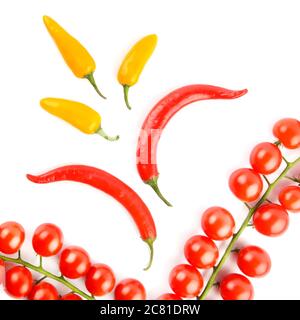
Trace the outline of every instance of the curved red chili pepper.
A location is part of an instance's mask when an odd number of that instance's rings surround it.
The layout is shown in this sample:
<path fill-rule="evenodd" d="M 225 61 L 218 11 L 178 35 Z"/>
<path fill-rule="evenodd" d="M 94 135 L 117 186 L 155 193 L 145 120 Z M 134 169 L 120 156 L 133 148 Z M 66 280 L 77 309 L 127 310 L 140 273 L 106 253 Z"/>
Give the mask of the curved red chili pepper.
<path fill-rule="evenodd" d="M 63 166 L 37 176 L 27 174 L 27 178 L 32 182 L 41 184 L 62 181 L 72 181 L 84 183 L 96 188 L 110 195 L 123 205 L 128 211 L 133 219 L 139 231 L 141 238 L 146 242 L 150 249 L 150 260 L 145 270 L 149 269 L 152 263 L 153 257 L 153 243 L 156 238 L 156 229 L 155 224 L 149 209 L 137 193 L 122 181 L 110 174 L 100 169 L 83 165 L 71 165 L 67 166 Z"/>
<path fill-rule="evenodd" d="M 217 99 L 232 99 L 240 97 L 247 93 L 247 89 L 235 91 L 219 87 L 208 85 L 190 85 L 175 90 L 164 97 L 155 105 L 146 118 L 142 127 L 139 138 L 137 152 L 137 167 L 140 177 L 146 184 L 150 185 L 161 199 L 169 206 L 172 206 L 162 195 L 158 187 L 157 181 L 159 175 L 156 162 L 156 155 L 157 145 L 162 131 L 172 117 L 181 109 L 190 103 L 202 100 Z"/>

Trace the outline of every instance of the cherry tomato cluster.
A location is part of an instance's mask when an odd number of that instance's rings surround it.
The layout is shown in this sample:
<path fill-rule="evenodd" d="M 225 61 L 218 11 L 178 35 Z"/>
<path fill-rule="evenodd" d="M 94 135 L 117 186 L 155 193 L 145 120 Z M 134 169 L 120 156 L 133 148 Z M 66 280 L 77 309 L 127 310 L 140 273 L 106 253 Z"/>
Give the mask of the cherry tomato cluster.
<path fill-rule="evenodd" d="M 36 229 L 32 238 L 32 245 L 35 252 L 41 257 L 49 257 L 54 256 L 60 253 L 59 260 L 59 268 L 62 276 L 71 279 L 76 279 L 85 277 L 85 286 L 92 296 L 102 296 L 108 294 L 114 289 L 115 283 L 115 277 L 111 268 L 104 264 L 92 264 L 88 253 L 82 248 L 75 246 L 68 246 L 62 250 L 63 244 L 63 235 L 61 229 L 52 224 L 47 223 L 41 225 Z M 35 281 L 29 268 L 23 265 L 14 265 L 5 272 L 3 260 L 0 260 L 0 275 L 5 275 L 4 285 L 7 293 L 16 298 L 27 298 L 31 300 L 83 300 L 80 296 L 72 292 L 62 296 L 60 296 L 54 285 L 42 279 Z M 25 232 L 22 226 L 15 222 L 7 222 L 0 225 L 0 252 L 7 254 L 15 254 L 20 250 L 25 238 Z"/>
<path fill-rule="evenodd" d="M 76 246 L 68 246 L 62 250 L 63 244 L 63 234 L 58 226 L 47 223 L 41 225 L 36 229 L 32 238 L 32 246 L 35 252 L 41 257 L 51 257 L 60 254 L 59 259 L 59 268 L 62 276 L 71 279 L 75 279 L 84 278 L 86 288 L 92 297 L 104 296 L 111 292 L 115 289 L 115 300 L 146 300 L 146 292 L 144 287 L 138 280 L 132 279 L 124 279 L 115 288 L 116 279 L 112 270 L 109 266 L 100 263 L 92 264 L 89 255 L 83 248 Z M 4 283 L 6 292 L 13 297 L 18 298 L 26 298 L 30 300 L 82 300 L 81 296 L 73 292 L 60 296 L 54 285 L 42 279 L 34 280 L 31 271 L 24 265 L 24 261 L 17 261 L 22 265 L 14 265 L 5 272 L 5 263 L 0 259 L 0 284 Z M 25 232 L 23 227 L 17 222 L 7 222 L 0 225 L 0 253 L 13 254 L 19 252 L 25 239 Z"/>
<path fill-rule="evenodd" d="M 205 235 L 196 235 L 187 240 L 184 247 L 184 253 L 188 264 L 179 264 L 172 269 L 169 278 L 169 284 L 174 293 L 163 294 L 159 299 L 168 300 L 177 300 L 183 298 L 191 298 L 199 296 L 204 284 L 203 278 L 198 269 L 209 269 L 216 266 L 219 256 L 219 251 L 214 241 L 224 241 L 234 236 L 235 222 L 230 212 L 221 207 L 211 207 L 202 214 L 201 225 Z M 264 142 L 257 145 L 252 151 L 250 157 L 251 168 L 245 168 L 239 169 L 232 173 L 229 180 L 229 186 L 233 194 L 240 200 L 246 203 L 249 208 L 251 202 L 258 201 L 262 193 L 264 186 L 262 177 L 274 173 L 281 165 L 283 157 L 279 148 L 280 144 L 289 149 L 295 149 L 300 147 L 300 122 L 295 119 L 283 119 L 274 124 L 273 134 L 279 141 L 275 143 Z M 279 197 L 280 204 L 264 203 L 258 208 L 253 216 L 253 226 L 258 232 L 271 237 L 280 235 L 287 229 L 289 220 L 287 210 L 294 212 L 300 212 L 300 186 L 293 185 L 282 188 Z M 271 260 L 267 252 L 258 246 L 249 245 L 239 249 L 233 250 L 238 252 L 237 257 L 237 264 L 242 273 L 249 277 L 262 277 L 270 271 L 271 265 Z M 241 274 L 233 273 L 227 275 L 217 283 L 221 297 L 225 300 L 248 300 L 253 298 L 254 291 L 251 283 L 248 278 Z M 299 179 L 294 179 L 294 181 L 299 183 Z"/>

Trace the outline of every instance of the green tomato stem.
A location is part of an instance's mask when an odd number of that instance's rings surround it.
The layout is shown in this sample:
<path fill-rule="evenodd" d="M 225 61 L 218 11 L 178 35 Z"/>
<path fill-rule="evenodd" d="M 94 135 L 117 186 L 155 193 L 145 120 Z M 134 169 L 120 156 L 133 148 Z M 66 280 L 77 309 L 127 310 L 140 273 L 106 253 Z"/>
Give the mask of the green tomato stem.
<path fill-rule="evenodd" d="M 16 258 L 8 257 L 0 254 L 0 259 L 7 262 L 11 262 L 16 264 L 21 265 L 29 269 L 37 272 L 44 276 L 42 279 L 45 277 L 52 279 L 62 284 L 68 288 L 73 292 L 76 293 L 84 298 L 88 300 L 95 300 L 95 298 L 90 295 L 87 294 L 75 286 L 70 282 L 67 280 L 62 276 L 58 276 L 46 270 L 41 266 L 37 266 L 30 263 L 24 260 L 20 257 L 20 253 L 18 253 L 18 257 Z M 41 278 L 40 281 L 42 281 Z"/>
<path fill-rule="evenodd" d="M 245 219 L 238 231 L 233 236 L 221 259 L 218 264 L 214 267 L 213 271 L 201 295 L 196 298 L 199 300 L 204 300 L 213 286 L 220 271 L 225 263 L 229 257 L 237 241 L 240 237 L 243 232 L 249 224 L 254 214 L 257 210 L 267 199 L 270 194 L 282 179 L 286 178 L 288 171 L 300 162 L 300 157 L 294 161 L 290 162 L 285 159 L 286 167 L 277 178 L 275 181 L 269 184 L 267 189 L 265 192 L 255 205 L 251 208 L 249 210 L 248 214 Z"/>
<path fill-rule="evenodd" d="M 288 179 L 294 182 L 299 184 L 300 183 L 300 179 L 299 179 L 295 177 L 285 177 Z"/>
<path fill-rule="evenodd" d="M 47 276 L 43 276 L 43 277 L 39 279 L 36 281 L 35 280 L 35 285 L 39 284 L 41 282 L 46 279 L 47 279 Z"/>
<path fill-rule="evenodd" d="M 282 158 L 287 165 L 291 164 L 290 163 L 283 155 Z"/>

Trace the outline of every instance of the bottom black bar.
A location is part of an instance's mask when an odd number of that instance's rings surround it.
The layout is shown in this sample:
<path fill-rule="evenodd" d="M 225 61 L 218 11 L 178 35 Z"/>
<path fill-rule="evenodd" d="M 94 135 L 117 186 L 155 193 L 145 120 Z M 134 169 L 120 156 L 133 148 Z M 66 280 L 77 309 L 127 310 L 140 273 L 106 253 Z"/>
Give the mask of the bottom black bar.
<path fill-rule="evenodd" d="M 52 319 L 61 319 L 65 315 L 68 319 L 82 317 L 82 319 L 94 320 L 99 319 L 157 319 L 162 317 L 166 320 L 181 319 L 199 319 L 205 317 L 216 319 L 219 315 L 221 319 L 234 318 L 241 319 L 255 316 L 254 320 L 258 317 L 265 315 L 269 318 L 274 314 L 274 316 L 286 315 L 286 312 L 298 314 L 298 310 L 300 306 L 300 301 L 199 301 L 108 301 L 104 300 L 92 301 L 24 301 L 17 300 L 13 301 L 0 301 L 0 308 L 2 316 L 7 312 L 15 318 L 20 317 L 28 319 L 41 319 L 44 315 L 46 318 L 53 317 Z"/>

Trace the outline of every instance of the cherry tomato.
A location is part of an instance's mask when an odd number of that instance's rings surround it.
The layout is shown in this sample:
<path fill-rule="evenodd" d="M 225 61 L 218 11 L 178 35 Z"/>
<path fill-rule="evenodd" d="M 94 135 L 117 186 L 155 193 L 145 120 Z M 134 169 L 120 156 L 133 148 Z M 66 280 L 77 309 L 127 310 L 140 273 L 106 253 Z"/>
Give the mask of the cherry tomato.
<path fill-rule="evenodd" d="M 230 238 L 233 234 L 235 226 L 234 220 L 231 214 L 225 209 L 221 207 L 211 207 L 203 213 L 201 222 L 203 230 L 210 239 L 217 240 L 224 240 Z"/>
<path fill-rule="evenodd" d="M 5 265 L 4 261 L 0 259 L 0 285 L 4 282 L 5 274 Z"/>
<path fill-rule="evenodd" d="M 185 257 L 189 263 L 197 268 L 207 269 L 211 268 L 215 265 L 219 255 L 218 249 L 214 242 L 209 238 L 205 236 L 197 235 L 190 238 L 186 243 L 184 249 Z"/>
<path fill-rule="evenodd" d="M 91 264 L 89 256 L 87 252 L 83 249 L 79 247 L 75 246 L 69 246 L 62 251 L 60 258 L 59 265 L 61 273 L 65 276 L 71 279 L 76 279 L 85 276 L 88 272 L 90 268 Z"/>
<path fill-rule="evenodd" d="M 255 146 L 255 147 L 252 151 L 250 157 L 250 162 L 253 169 L 258 173 L 266 175 L 273 173 L 280 167 L 282 160 L 282 156 L 281 152 L 278 147 L 274 144 L 268 142 L 264 142 Z"/>
<path fill-rule="evenodd" d="M 159 296 L 157 300 L 182 300 L 178 295 L 170 293 L 165 293 L 167 294 L 164 294 L 160 296 Z"/>
<path fill-rule="evenodd" d="M 74 293 L 70 293 L 63 295 L 61 298 L 61 300 L 82 300 L 82 298 L 78 295 Z"/>
<path fill-rule="evenodd" d="M 284 208 L 292 212 L 300 212 L 300 187 L 298 186 L 288 186 L 283 188 L 279 194 L 279 201 Z"/>
<path fill-rule="evenodd" d="M 257 200 L 262 191 L 263 187 L 263 183 L 261 178 L 259 174 L 254 171 L 254 170 L 246 168 L 242 168 L 237 170 L 231 174 L 229 181 L 229 186 L 232 192 L 236 197 L 242 201 L 247 202 L 251 202 Z"/>
<path fill-rule="evenodd" d="M 59 295 L 56 288 L 51 284 L 45 281 L 43 281 L 39 283 L 35 285 L 34 285 L 28 297 L 29 300 L 59 300 Z"/>
<path fill-rule="evenodd" d="M 27 297 L 30 292 L 32 288 L 33 282 L 33 280 L 31 272 L 26 268 L 22 266 L 15 266 L 10 269 L 6 272 L 5 283 L 5 288 L 8 294 L 14 297 L 18 298 L 22 298 Z"/>
<path fill-rule="evenodd" d="M 300 122 L 296 119 L 290 118 L 286 118 L 280 120 L 276 122 L 273 128 L 273 132 L 274 136 L 280 140 L 280 141 L 286 148 L 291 149 L 295 149 L 300 147 Z"/>
<path fill-rule="evenodd" d="M 258 208 L 253 217 L 253 221 L 255 229 L 259 232 L 267 236 L 271 236 L 272 237 L 281 235 L 287 229 L 289 221 L 288 213 L 284 209 L 284 208 L 279 205 L 275 204 L 265 204 Z"/>
<path fill-rule="evenodd" d="M 252 277 L 260 277 L 265 275 L 270 272 L 271 266 L 271 260 L 267 252 L 259 247 L 255 246 L 247 246 L 240 250 L 238 254 L 237 264 L 241 271 L 246 275 Z"/>
<path fill-rule="evenodd" d="M 22 226 L 16 222 L 7 222 L 0 225 L 0 251 L 6 254 L 12 254 L 17 252 L 21 247 L 24 241 L 25 237 L 25 232 Z"/>
<path fill-rule="evenodd" d="M 113 272 L 111 268 L 108 266 L 104 264 L 96 264 L 92 266 L 91 267 L 86 276 L 85 284 L 87 289 L 92 295 L 97 296 L 102 296 L 107 294 L 111 292 L 113 289 L 115 285 L 115 277 Z"/>
<path fill-rule="evenodd" d="M 32 244 L 35 251 L 39 255 L 44 257 L 48 257 L 56 255 L 61 249 L 63 244 L 63 235 L 60 229 L 56 225 L 48 223 L 46 223 L 39 226 L 35 231 L 32 240 Z"/>
<path fill-rule="evenodd" d="M 254 292 L 253 287 L 250 281 L 244 276 L 239 274 L 233 273 L 224 277 L 220 284 L 220 293 L 224 301 L 225 300 L 252 300 L 253 298 Z"/>
<path fill-rule="evenodd" d="M 114 294 L 115 296 L 115 300 L 145 300 L 146 298 L 146 292 L 144 287 L 140 281 L 133 279 L 126 279 L 124 280 L 123 280 L 116 286 Z"/>
<path fill-rule="evenodd" d="M 190 265 L 186 264 L 181 264 L 174 267 L 171 272 L 169 278 L 169 282 L 170 286 L 174 293 L 181 297 L 188 298 L 193 298 L 198 296 L 203 287 L 203 278 L 199 271 L 194 267 Z"/>

